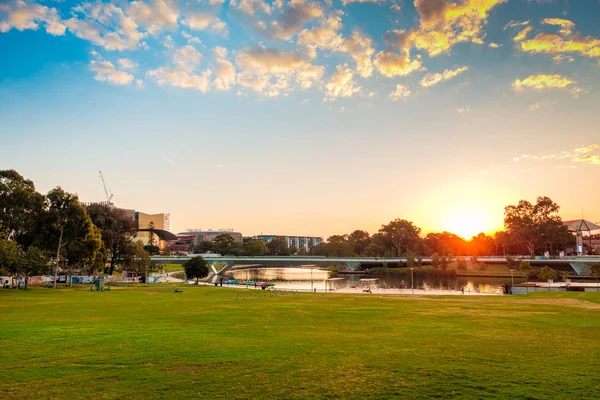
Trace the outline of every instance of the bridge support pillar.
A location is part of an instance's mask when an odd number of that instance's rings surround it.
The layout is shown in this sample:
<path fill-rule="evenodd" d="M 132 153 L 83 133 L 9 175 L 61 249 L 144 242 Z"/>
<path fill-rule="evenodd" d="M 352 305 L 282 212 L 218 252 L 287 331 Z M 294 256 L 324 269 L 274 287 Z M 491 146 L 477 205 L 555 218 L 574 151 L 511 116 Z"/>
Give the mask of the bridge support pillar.
<path fill-rule="evenodd" d="M 211 267 L 216 274 L 221 275 L 222 275 L 230 269 L 235 265 L 235 262 L 228 262 L 218 271 L 216 271 L 216 269 L 214 266 L 214 264 L 224 264 L 222 263 L 215 263 L 211 264 Z"/>
<path fill-rule="evenodd" d="M 351 271 L 355 271 L 360 267 L 361 263 L 359 262 L 346 262 L 346 264 Z"/>

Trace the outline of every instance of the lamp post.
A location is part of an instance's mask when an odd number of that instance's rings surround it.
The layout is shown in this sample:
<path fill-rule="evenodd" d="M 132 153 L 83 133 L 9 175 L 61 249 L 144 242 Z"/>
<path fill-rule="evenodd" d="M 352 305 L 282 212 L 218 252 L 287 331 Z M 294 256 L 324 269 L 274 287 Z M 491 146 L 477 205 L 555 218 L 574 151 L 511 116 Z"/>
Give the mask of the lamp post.
<path fill-rule="evenodd" d="M 414 294 L 414 287 L 413 282 L 414 282 L 413 278 L 413 274 L 414 268 L 411 267 L 410 269 L 411 271 L 411 289 L 413 296 Z"/>
<path fill-rule="evenodd" d="M 313 272 L 312 267 L 310 271 L 311 281 L 311 292 L 313 292 Z"/>
<path fill-rule="evenodd" d="M 511 287 L 514 286 L 514 278 L 513 274 L 514 270 L 512 269 L 509 270 L 511 274 Z"/>

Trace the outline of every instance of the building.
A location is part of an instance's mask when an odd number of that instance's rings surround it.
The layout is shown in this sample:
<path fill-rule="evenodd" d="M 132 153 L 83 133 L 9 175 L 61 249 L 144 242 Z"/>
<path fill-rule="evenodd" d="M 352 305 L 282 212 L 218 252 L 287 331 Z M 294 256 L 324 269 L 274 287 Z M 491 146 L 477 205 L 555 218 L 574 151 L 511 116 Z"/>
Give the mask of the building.
<path fill-rule="evenodd" d="M 563 221 L 563 225 L 567 227 L 569 231 L 573 233 L 576 237 L 576 244 L 575 253 L 578 255 L 583 255 L 588 252 L 597 254 L 600 246 L 595 242 L 596 236 L 600 235 L 600 226 L 590 221 L 582 219 L 577 220 L 571 220 Z"/>
<path fill-rule="evenodd" d="M 191 245 L 197 245 L 204 241 L 213 241 L 218 236 L 224 234 L 228 234 L 232 236 L 236 242 L 242 243 L 243 238 L 241 232 L 236 232 L 231 229 L 208 230 L 194 229 L 190 229 L 187 231 L 178 233 L 176 241 L 169 242 L 169 247 L 171 252 L 180 253 L 187 253 Z"/>
<path fill-rule="evenodd" d="M 277 239 L 281 239 L 291 248 L 310 250 L 312 247 L 323 243 L 324 241 L 322 237 L 298 236 L 272 235 L 259 235 L 252 237 L 258 239 L 259 239 L 267 243 Z"/>

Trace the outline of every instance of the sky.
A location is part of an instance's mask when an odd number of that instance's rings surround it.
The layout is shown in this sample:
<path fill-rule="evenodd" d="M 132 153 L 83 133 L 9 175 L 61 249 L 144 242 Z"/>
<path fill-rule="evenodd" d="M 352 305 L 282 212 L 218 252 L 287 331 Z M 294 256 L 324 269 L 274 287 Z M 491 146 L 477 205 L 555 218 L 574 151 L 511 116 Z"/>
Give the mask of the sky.
<path fill-rule="evenodd" d="M 338 0 L 321 2 L 306 0 L 170 0 L 73 2 L 68 0 L 0 1 L 0 169 L 14 169 L 34 182 L 42 194 L 56 186 L 78 194 L 82 202 L 107 200 L 98 173 L 101 169 L 116 206 L 152 213 L 171 213 L 171 231 L 191 229 L 233 229 L 246 235 L 269 234 L 328 236 L 362 229 L 375 234 L 380 226 L 396 218 L 411 220 L 426 233 L 447 230 L 465 236 L 502 229 L 504 207 L 524 199 L 533 202 L 539 196 L 549 196 L 560 205 L 562 218 L 600 220 L 600 0 Z"/>

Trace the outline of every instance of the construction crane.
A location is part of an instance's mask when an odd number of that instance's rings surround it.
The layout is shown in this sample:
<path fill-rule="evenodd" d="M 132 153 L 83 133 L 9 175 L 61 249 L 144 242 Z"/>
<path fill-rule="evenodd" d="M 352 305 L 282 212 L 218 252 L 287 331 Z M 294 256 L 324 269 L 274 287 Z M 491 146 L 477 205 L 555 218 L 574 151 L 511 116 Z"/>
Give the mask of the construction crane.
<path fill-rule="evenodd" d="M 112 191 L 109 196 L 109 189 L 108 191 L 103 177 L 102 171 L 99 171 L 99 175 L 103 185 L 104 190 L 106 195 L 108 205 L 109 204 L 111 204 L 111 201 L 113 196 Z"/>

